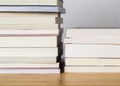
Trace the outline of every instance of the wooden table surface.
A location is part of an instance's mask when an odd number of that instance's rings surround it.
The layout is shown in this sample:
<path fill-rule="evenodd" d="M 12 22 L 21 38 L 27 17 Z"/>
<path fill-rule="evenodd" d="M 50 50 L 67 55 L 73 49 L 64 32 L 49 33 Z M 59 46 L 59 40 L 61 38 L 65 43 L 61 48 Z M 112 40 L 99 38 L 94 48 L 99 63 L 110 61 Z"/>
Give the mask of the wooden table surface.
<path fill-rule="evenodd" d="M 65 73 L 63 74 L 49 74 L 33 75 L 9 75 L 11 74 L 0 75 L 0 86 L 120 86 L 120 73 L 100 73 L 102 74 L 95 73 L 97 74 L 91 73 L 83 73 L 77 74 L 69 73 Z"/>

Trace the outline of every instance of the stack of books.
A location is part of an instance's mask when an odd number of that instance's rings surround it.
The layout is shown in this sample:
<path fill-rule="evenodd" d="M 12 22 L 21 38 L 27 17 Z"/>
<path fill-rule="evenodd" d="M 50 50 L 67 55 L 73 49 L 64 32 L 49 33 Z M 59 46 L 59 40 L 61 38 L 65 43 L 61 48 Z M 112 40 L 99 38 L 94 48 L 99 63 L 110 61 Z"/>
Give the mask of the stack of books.
<path fill-rule="evenodd" d="M 65 72 L 120 72 L 120 29 L 118 28 L 83 28 L 77 28 L 73 29 L 68 29 L 67 32 L 64 42 L 65 42 L 65 62 L 66 60 Z"/>
<path fill-rule="evenodd" d="M 63 54 L 58 52 L 60 52 L 58 47 L 61 47 L 61 42 L 60 37 L 61 39 L 62 30 L 60 26 L 63 21 L 60 15 L 65 11 L 63 7 L 63 2 L 60 0 L 0 0 L 0 49 L 0 74 L 12 74 L 16 73 L 21 74 L 48 73 L 60 73 L 60 69 L 59 65 L 60 61 L 60 56 Z"/>

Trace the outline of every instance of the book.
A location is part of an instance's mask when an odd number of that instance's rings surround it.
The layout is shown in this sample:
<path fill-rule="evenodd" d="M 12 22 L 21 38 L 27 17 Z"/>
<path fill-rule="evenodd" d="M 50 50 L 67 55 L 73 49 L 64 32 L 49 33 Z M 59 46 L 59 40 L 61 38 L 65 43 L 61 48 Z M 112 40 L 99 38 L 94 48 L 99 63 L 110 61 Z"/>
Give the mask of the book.
<path fill-rule="evenodd" d="M 57 68 L 55 69 L 59 68 L 59 64 L 58 63 L 54 64 L 35 64 L 21 63 L 1 63 L 0 66 L 0 68 L 5 69 L 10 69 L 8 68 L 15 69 L 20 68 L 18 69 L 22 68 L 20 69 L 25 68 L 34 68 L 32 69 L 37 68 L 47 68 L 45 69 L 50 68 L 52 68 L 50 69 Z"/>
<path fill-rule="evenodd" d="M 0 0 L 0 5 L 49 5 L 62 6 L 62 1 L 60 0 Z"/>
<path fill-rule="evenodd" d="M 27 68 L 29 69 L 25 68 L 27 69 L 22 69 L 16 68 L 18 69 L 0 69 L 0 74 L 53 74 L 58 73 L 56 74 L 60 73 L 60 69 L 58 68 L 52 68 L 54 69 L 50 68 L 45 68 L 47 69 L 43 68 L 39 69 L 40 68 L 36 69 Z"/>
<path fill-rule="evenodd" d="M 7 13 L 11 12 L 15 12 L 16 14 L 16 12 L 21 13 L 59 13 L 60 14 L 61 13 L 65 13 L 65 9 L 62 7 L 54 6 L 48 5 L 50 6 L 40 5 L 23 5 L 25 6 L 21 5 L 1 5 L 0 8 L 0 12 L 6 12 L 4 13 L 9 12 Z"/>
<path fill-rule="evenodd" d="M 109 29 L 99 29 L 95 28 L 97 29 L 67 29 L 66 36 L 66 37 L 71 38 L 76 38 L 80 39 L 81 37 L 81 39 L 85 38 L 90 39 L 100 39 L 98 38 L 107 39 L 111 38 L 109 39 L 115 38 L 119 38 L 120 36 L 120 29 L 113 29 L 115 28 Z"/>
<path fill-rule="evenodd" d="M 56 60 L 57 56 L 51 57 L 19 57 L 15 56 L 17 57 L 0 57 L 0 62 L 1 64 L 5 63 L 3 64 L 7 63 L 6 64 L 10 63 L 14 63 L 14 64 L 19 63 L 26 64 L 24 63 L 29 64 L 31 64 L 29 63 L 34 64 L 55 64 L 57 62 L 57 58 Z"/>
<path fill-rule="evenodd" d="M 4 29 L 3 30 L 0 26 L 0 36 L 58 36 L 60 30 L 56 28 L 47 28 L 41 29 L 43 28 L 39 29 L 39 27 L 35 27 L 37 28 L 31 26 L 31 28 L 29 27 L 25 27 L 19 28 L 19 26 L 15 26 L 17 27 L 12 27 Z"/>
<path fill-rule="evenodd" d="M 99 39 L 95 39 L 89 38 L 91 39 L 87 38 L 83 38 L 85 37 L 81 38 L 80 39 L 78 38 L 79 39 L 75 38 L 71 39 L 73 38 L 69 39 L 64 39 L 64 42 L 68 44 L 80 44 L 78 43 L 85 44 L 120 44 L 120 39 L 119 38 L 115 38 L 111 39 L 113 38 L 109 39 L 103 39 L 105 38 L 101 39 L 103 38 Z"/>
<path fill-rule="evenodd" d="M 100 44 L 66 44 L 65 47 L 65 57 L 83 57 L 83 58 L 87 57 L 91 58 L 89 57 L 93 57 L 96 58 L 94 57 L 101 58 L 120 58 L 120 45 L 114 45 Z"/>
<path fill-rule="evenodd" d="M 0 13 L 0 20 L 1 18 L 0 25 L 0 29 L 5 29 L 5 28 L 9 29 L 9 27 L 13 27 L 16 26 L 22 29 L 23 26 L 24 28 L 27 27 L 28 29 L 28 26 L 30 30 L 30 28 L 34 29 L 34 27 L 38 27 L 39 29 L 43 28 L 41 29 L 46 28 L 58 28 L 60 23 L 63 23 L 59 20 L 62 20 L 59 18 L 59 14 L 57 13 Z M 17 29 L 16 27 L 15 29 Z"/>
<path fill-rule="evenodd" d="M 42 27 L 38 25 L 33 25 L 33 26 L 32 25 L 7 25 L 7 26 L 3 25 L 0 26 L 0 30 L 34 30 L 37 31 L 37 30 L 41 30 L 43 33 L 44 31 L 42 31 L 42 30 L 49 30 L 48 32 L 51 32 L 52 30 L 58 30 L 59 25 L 58 27 Z M 11 31 L 12 33 L 13 31 Z M 38 31 L 39 33 L 40 31 Z M 5 32 L 5 31 L 2 31 Z M 51 30 L 51 31 L 50 31 Z M 21 32 L 21 31 L 20 31 Z M 34 31 L 33 32 L 34 32 Z M 27 34 L 27 33 L 26 34 Z"/>
<path fill-rule="evenodd" d="M 70 66 L 120 66 L 120 59 L 106 59 L 92 58 L 86 58 L 88 59 L 80 58 L 76 58 L 72 57 L 74 58 L 67 58 L 65 59 L 66 65 L 67 67 L 67 65 Z"/>
<path fill-rule="evenodd" d="M 0 58 L 16 58 L 14 57 L 20 58 L 25 57 L 23 58 L 28 57 L 28 59 L 31 58 L 35 57 L 34 58 L 50 57 L 55 57 L 59 54 L 56 52 L 58 52 L 57 48 L 0 48 Z"/>
<path fill-rule="evenodd" d="M 77 73 L 120 73 L 120 67 L 65 67 L 65 71 L 69 73 L 70 72 L 71 72 L 74 73 L 72 72 Z"/>
<path fill-rule="evenodd" d="M 43 48 L 44 47 L 49 47 L 54 48 L 52 47 L 57 47 L 57 36 L 41 36 L 43 37 L 39 36 L 33 36 L 35 35 L 31 36 L 33 35 L 29 36 L 25 37 L 27 36 L 24 36 L 20 37 L 22 36 L 11 36 L 5 37 L 7 36 L 1 37 L 0 35 L 0 45 L 1 49 L 3 46 L 3 48 L 8 47 L 37 47 L 35 48 L 39 47 Z"/>
<path fill-rule="evenodd" d="M 64 39 L 65 43 L 102 43 L 105 44 L 103 43 L 110 44 L 120 44 L 120 40 L 119 42 L 120 38 L 120 29 L 68 29 L 65 40 Z M 75 33 L 77 34 L 74 34 Z"/>

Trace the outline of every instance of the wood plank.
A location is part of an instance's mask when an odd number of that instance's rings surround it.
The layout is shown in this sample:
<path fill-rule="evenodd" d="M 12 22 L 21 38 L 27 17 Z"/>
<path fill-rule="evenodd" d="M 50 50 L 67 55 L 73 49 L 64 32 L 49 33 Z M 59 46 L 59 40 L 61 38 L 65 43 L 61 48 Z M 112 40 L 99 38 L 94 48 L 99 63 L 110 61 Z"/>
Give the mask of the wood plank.
<path fill-rule="evenodd" d="M 88 73 L 90 74 L 86 73 L 82 73 L 76 74 L 70 73 L 67 73 L 63 74 L 54 74 L 32 75 L 7 75 L 9 74 L 4 75 L 0 75 L 0 86 L 120 86 L 120 73 Z"/>

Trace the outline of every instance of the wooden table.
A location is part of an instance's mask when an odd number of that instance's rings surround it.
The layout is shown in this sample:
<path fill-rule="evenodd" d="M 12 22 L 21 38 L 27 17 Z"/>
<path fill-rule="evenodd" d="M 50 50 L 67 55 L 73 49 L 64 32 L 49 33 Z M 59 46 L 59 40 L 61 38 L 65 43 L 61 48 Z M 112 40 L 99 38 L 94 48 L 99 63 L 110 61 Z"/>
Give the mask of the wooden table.
<path fill-rule="evenodd" d="M 66 73 L 62 74 L 46 74 L 42 75 L 44 74 L 38 75 L 14 75 L 16 74 L 12 75 L 9 74 L 5 75 L 0 75 L 0 86 L 120 86 L 120 73 L 98 73 L 100 74 L 96 73 L 98 74 L 90 73 L 83 73 L 77 74 L 69 73 Z"/>

